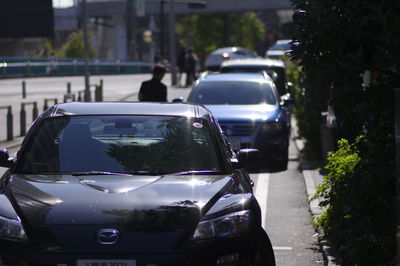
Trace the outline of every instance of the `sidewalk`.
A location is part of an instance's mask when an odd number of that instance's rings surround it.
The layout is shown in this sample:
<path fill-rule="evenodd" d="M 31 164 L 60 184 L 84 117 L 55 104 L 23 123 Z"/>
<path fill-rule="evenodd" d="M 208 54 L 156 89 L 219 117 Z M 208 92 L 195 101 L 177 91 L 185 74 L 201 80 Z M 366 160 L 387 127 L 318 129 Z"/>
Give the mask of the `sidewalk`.
<path fill-rule="evenodd" d="M 323 210 L 319 205 L 319 200 L 317 199 L 310 201 L 310 200 L 315 193 L 318 185 L 323 181 L 323 177 L 318 170 L 314 170 L 321 166 L 320 163 L 307 160 L 302 152 L 304 148 L 304 144 L 302 140 L 295 138 L 294 141 L 297 149 L 300 155 L 300 170 L 304 179 L 307 195 L 309 202 L 309 206 L 311 214 L 313 219 L 319 216 Z M 341 265 L 340 257 L 337 251 L 330 246 L 325 238 L 324 233 L 321 229 L 315 227 L 318 235 L 318 239 L 323 255 L 328 266 L 336 266 Z"/>

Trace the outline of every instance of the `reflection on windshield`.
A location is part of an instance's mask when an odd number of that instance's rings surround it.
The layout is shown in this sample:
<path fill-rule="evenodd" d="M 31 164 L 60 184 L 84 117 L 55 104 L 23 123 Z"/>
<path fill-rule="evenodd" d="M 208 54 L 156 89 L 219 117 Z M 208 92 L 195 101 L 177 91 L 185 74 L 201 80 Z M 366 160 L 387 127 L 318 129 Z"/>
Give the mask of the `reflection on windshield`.
<path fill-rule="evenodd" d="M 157 174 L 209 169 L 216 172 L 222 171 L 216 143 L 207 124 L 200 120 L 178 117 L 156 116 L 74 116 L 70 117 L 61 117 L 45 120 L 37 132 L 29 142 L 19 161 L 17 172 L 33 174 L 42 173 L 60 173 L 64 174 L 81 172 L 92 173 L 121 173 L 157 175 Z"/>
<path fill-rule="evenodd" d="M 277 101 L 270 84 L 266 83 L 250 82 L 205 82 L 199 84 L 191 97 L 190 101 L 194 103 L 207 104 L 259 104 L 263 103 L 272 104 L 276 104 Z"/>

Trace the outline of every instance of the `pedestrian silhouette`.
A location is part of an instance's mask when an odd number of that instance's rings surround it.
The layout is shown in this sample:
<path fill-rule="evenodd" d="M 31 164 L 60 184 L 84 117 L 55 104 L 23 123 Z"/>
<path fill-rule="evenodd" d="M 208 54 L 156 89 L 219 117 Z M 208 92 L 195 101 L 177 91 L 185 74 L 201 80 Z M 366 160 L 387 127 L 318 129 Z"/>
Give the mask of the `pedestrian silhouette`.
<path fill-rule="evenodd" d="M 197 69 L 198 62 L 198 58 L 194 51 L 195 50 L 191 47 L 188 52 L 188 54 L 186 58 L 186 86 L 191 86 L 194 81 L 197 77 L 196 73 Z"/>
<path fill-rule="evenodd" d="M 177 57 L 178 75 L 178 85 L 181 86 L 182 86 L 182 81 L 183 73 L 186 73 L 186 62 L 187 52 L 185 47 L 181 47 L 180 53 L 179 53 Z"/>
<path fill-rule="evenodd" d="M 156 65 L 153 69 L 153 74 L 152 79 L 142 82 L 138 97 L 139 101 L 165 102 L 167 102 L 167 89 L 166 85 L 161 82 L 166 72 L 166 68 L 165 67 L 160 65 Z"/>

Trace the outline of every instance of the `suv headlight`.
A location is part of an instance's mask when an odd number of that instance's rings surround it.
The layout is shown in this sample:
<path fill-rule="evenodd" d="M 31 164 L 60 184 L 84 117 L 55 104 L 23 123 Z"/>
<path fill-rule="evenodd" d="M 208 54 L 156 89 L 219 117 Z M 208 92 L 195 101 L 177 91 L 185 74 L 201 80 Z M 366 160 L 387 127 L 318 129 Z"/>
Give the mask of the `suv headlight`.
<path fill-rule="evenodd" d="M 261 127 L 261 130 L 264 131 L 279 131 L 283 129 L 283 127 L 282 123 L 278 122 L 266 122 L 268 123 L 264 123 Z"/>
<path fill-rule="evenodd" d="M 0 216 L 0 238 L 3 239 L 26 242 L 28 240 L 22 225 L 20 219 L 16 220 Z"/>
<path fill-rule="evenodd" d="M 248 231 L 250 225 L 251 219 L 251 214 L 249 210 L 245 210 L 243 211 L 235 212 L 224 216 L 213 219 L 202 221 L 199 223 L 193 235 L 192 240 L 198 240 L 212 238 L 228 237 L 237 235 Z"/>

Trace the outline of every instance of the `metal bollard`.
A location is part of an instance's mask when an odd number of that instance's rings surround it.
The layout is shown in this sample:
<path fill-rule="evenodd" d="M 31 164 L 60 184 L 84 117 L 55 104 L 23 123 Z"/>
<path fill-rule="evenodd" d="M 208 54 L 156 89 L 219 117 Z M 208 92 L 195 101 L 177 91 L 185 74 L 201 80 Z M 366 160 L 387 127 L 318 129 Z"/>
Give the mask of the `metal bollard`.
<path fill-rule="evenodd" d="M 43 111 L 46 111 L 48 108 L 48 100 L 46 99 L 44 99 L 44 104 Z"/>
<path fill-rule="evenodd" d="M 69 81 L 67 84 L 67 93 L 68 95 L 71 94 L 71 84 Z"/>
<path fill-rule="evenodd" d="M 22 97 L 25 98 L 26 98 L 26 82 L 24 81 L 22 81 Z"/>
<path fill-rule="evenodd" d="M 103 101 L 102 88 L 100 85 L 95 85 L 95 101 L 97 102 L 101 102 Z"/>
<path fill-rule="evenodd" d="M 47 98 L 45 99 L 44 100 L 44 108 L 43 108 L 45 112 L 49 107 L 48 102 L 49 101 L 53 101 L 55 105 L 56 104 L 58 103 L 58 99 L 56 98 Z M 68 95 L 64 95 L 64 102 L 66 102 Z"/>
<path fill-rule="evenodd" d="M 32 117 L 32 121 L 36 121 L 34 120 L 38 117 L 38 113 L 37 102 L 34 102 L 33 104 Z"/>
<path fill-rule="evenodd" d="M 7 139 L 8 141 L 13 140 L 13 122 L 12 107 L 10 106 L 8 106 L 7 117 Z"/>
<path fill-rule="evenodd" d="M 21 103 L 20 120 L 20 135 L 21 137 L 26 135 L 26 118 L 25 103 Z"/>

